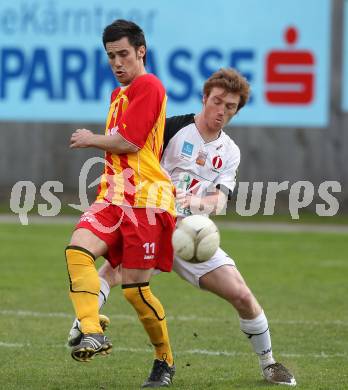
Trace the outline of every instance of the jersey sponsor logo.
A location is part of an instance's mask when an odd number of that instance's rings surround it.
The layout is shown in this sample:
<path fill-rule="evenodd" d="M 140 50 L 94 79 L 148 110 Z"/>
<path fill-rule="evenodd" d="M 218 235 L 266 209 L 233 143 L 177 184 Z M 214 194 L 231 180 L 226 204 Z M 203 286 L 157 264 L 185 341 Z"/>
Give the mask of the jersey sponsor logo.
<path fill-rule="evenodd" d="M 188 191 L 189 189 L 190 193 L 195 194 L 198 192 L 199 186 L 200 181 L 194 178 L 193 178 L 188 188 Z"/>
<path fill-rule="evenodd" d="M 182 155 L 186 156 L 191 157 L 193 153 L 193 144 L 190 143 L 186 141 L 185 140 L 181 151 L 181 155 Z"/>
<path fill-rule="evenodd" d="M 208 153 L 205 152 L 201 150 L 198 153 L 198 155 L 196 159 L 196 163 L 197 165 L 204 166 L 206 162 L 208 154 Z"/>
<path fill-rule="evenodd" d="M 212 164 L 214 168 L 214 169 L 212 170 L 217 171 L 222 167 L 222 160 L 220 156 L 215 156 L 212 160 Z"/>

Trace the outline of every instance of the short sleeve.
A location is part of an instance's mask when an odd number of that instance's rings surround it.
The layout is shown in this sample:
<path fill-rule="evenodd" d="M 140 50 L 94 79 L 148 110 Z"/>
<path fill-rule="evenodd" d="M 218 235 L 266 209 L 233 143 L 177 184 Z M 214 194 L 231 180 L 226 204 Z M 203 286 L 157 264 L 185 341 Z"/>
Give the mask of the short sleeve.
<path fill-rule="evenodd" d="M 133 85 L 130 86 L 127 95 L 129 102 L 128 107 L 122 115 L 117 125 L 119 134 L 127 141 L 141 149 L 144 145 L 147 139 L 149 134 L 154 127 L 159 117 L 166 98 L 164 88 L 158 79 L 153 76 L 151 77 L 145 77 L 150 75 L 138 77 L 142 80 L 135 80 Z"/>

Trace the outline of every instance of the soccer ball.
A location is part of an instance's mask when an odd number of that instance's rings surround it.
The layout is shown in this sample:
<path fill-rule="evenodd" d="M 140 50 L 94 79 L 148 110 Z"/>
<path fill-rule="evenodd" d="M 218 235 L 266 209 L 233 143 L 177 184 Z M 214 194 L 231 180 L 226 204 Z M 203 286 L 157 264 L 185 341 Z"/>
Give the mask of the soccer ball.
<path fill-rule="evenodd" d="M 212 220 L 207 217 L 200 215 L 193 215 L 184 218 L 178 223 L 177 227 L 172 236 L 172 242 L 175 254 L 183 260 L 193 263 L 199 263 L 210 259 L 216 252 L 220 244 L 220 237 L 218 228 Z"/>

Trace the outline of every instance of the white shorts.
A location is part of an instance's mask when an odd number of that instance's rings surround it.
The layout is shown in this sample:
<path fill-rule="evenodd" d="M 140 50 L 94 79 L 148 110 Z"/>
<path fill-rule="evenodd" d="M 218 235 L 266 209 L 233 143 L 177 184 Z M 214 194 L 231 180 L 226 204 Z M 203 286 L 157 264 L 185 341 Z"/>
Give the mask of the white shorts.
<path fill-rule="evenodd" d="M 201 263 L 191 263 L 183 260 L 176 256 L 174 259 L 173 270 L 180 276 L 185 280 L 197 287 L 200 288 L 199 279 L 204 275 L 224 265 L 228 265 L 235 266 L 234 260 L 225 252 L 219 247 L 213 257 L 206 261 Z"/>

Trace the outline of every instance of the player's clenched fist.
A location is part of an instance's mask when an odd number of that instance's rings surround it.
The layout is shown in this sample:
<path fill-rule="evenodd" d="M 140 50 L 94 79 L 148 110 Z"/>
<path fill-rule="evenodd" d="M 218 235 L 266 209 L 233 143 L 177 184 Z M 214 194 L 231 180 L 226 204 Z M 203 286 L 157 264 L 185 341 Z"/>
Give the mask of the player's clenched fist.
<path fill-rule="evenodd" d="M 95 134 L 91 131 L 86 129 L 77 129 L 72 135 L 70 141 L 70 148 L 86 148 L 92 146 L 92 139 L 94 135 Z"/>

